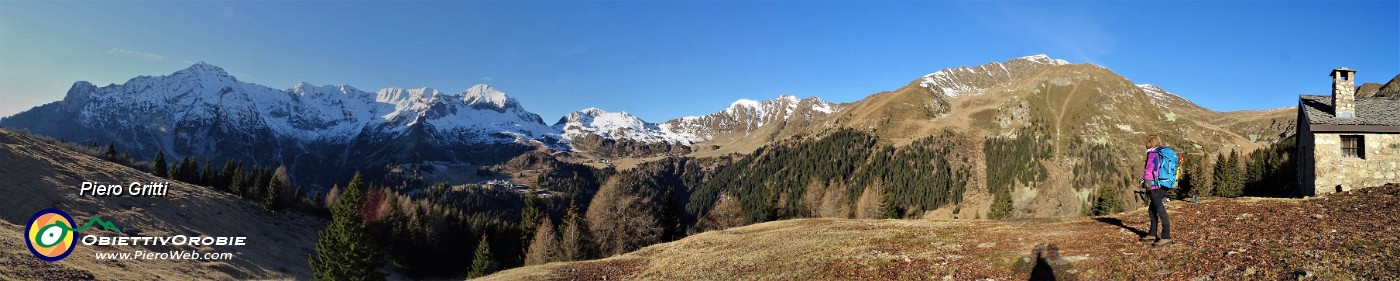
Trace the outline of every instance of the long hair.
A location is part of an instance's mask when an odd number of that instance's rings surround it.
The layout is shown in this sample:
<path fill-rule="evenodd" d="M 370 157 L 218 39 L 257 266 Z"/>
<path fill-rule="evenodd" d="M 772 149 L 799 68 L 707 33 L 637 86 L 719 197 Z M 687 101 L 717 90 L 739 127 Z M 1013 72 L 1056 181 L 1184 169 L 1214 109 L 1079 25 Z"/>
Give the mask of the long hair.
<path fill-rule="evenodd" d="M 1147 149 L 1149 149 L 1161 146 L 1161 141 L 1159 137 L 1155 134 L 1151 134 L 1146 137 L 1146 139 L 1145 144 Z"/>

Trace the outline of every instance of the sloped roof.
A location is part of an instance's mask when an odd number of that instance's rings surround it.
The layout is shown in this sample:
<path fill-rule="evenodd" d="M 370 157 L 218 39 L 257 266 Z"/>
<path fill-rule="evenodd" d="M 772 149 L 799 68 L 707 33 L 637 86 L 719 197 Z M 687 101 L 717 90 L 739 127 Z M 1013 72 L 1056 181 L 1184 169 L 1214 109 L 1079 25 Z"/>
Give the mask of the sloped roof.
<path fill-rule="evenodd" d="M 1309 124 L 1354 125 L 1369 125 L 1400 126 L 1400 99 L 1386 98 L 1366 98 L 1360 97 L 1356 98 L 1356 116 L 1352 118 L 1335 118 L 1333 113 L 1332 96 L 1310 95 L 1301 95 L 1300 100 L 1300 110 L 1304 110 L 1308 117 Z"/>

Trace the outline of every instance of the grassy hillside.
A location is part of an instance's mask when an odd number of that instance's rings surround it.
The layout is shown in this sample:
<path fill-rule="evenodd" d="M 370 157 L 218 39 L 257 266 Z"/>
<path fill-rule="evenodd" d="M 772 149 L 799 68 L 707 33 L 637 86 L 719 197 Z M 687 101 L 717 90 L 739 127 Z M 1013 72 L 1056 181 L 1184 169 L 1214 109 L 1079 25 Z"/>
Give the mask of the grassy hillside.
<path fill-rule="evenodd" d="M 555 263 L 505 270 L 482 280 L 705 280 L 740 279 L 823 280 L 846 279 L 881 280 L 1049 278 L 1075 280 L 1208 279 L 1302 280 L 1400 279 L 1400 237 L 1391 234 L 1400 231 L 1400 185 L 1390 185 L 1311 199 L 1211 198 L 1196 204 L 1180 201 L 1168 202 L 1176 245 L 1158 249 L 1136 239 L 1148 224 L 1143 208 L 1105 217 L 1058 220 L 880 220 L 812 219 L 784 220 L 708 232 L 599 260 Z"/>
<path fill-rule="evenodd" d="M 83 181 L 118 183 L 167 181 L 144 172 L 108 162 L 6 130 L 0 130 L 0 180 L 5 183 L 0 191 L 0 245 L 0 280 L 74 279 L 156 280 L 165 278 L 184 279 L 262 279 L 277 278 L 310 279 L 310 271 L 306 262 L 323 221 L 303 214 L 288 212 L 273 213 L 264 210 L 256 203 L 225 192 L 172 181 L 167 197 L 110 197 L 78 196 L 78 187 Z M 80 245 L 65 259 L 52 263 L 37 260 L 28 252 L 21 235 L 30 217 L 36 212 L 46 208 L 60 208 L 80 221 L 96 216 L 112 222 L 123 230 L 123 234 L 105 233 L 98 236 L 165 236 L 170 235 L 247 236 L 246 246 L 94 246 Z M 95 260 L 95 252 L 165 251 L 234 252 L 232 260 Z"/>

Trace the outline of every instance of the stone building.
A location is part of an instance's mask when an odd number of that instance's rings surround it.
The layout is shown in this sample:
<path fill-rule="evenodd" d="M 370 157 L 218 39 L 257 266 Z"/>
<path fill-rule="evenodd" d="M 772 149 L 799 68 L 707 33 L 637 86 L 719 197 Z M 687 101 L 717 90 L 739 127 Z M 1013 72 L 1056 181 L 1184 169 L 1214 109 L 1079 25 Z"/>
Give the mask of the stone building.
<path fill-rule="evenodd" d="M 1303 95 L 1299 97 L 1297 138 L 1299 187 L 1303 196 L 1311 196 L 1381 185 L 1387 183 L 1400 182 L 1400 98 L 1359 98 L 1355 96 L 1354 75 L 1356 71 L 1344 67 L 1332 70 L 1333 86 L 1332 96 Z"/>

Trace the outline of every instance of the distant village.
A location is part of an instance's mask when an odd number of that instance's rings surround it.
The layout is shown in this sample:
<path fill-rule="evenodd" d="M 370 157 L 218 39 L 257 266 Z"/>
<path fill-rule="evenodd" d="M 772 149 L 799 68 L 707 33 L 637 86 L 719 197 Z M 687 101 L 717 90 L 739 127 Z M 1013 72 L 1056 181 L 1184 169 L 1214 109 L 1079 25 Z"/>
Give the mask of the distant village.
<path fill-rule="evenodd" d="M 531 194 L 544 197 L 552 196 L 552 192 L 542 189 L 537 189 L 525 184 L 515 182 L 510 180 L 500 179 L 494 179 L 481 182 L 477 184 L 480 188 L 489 190 L 508 191 L 525 194 Z"/>

